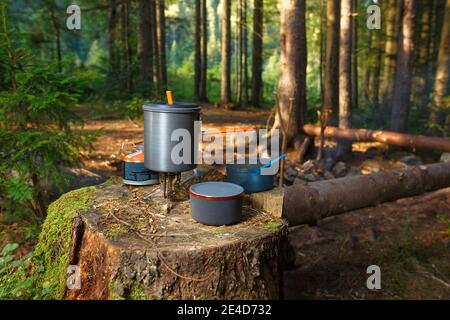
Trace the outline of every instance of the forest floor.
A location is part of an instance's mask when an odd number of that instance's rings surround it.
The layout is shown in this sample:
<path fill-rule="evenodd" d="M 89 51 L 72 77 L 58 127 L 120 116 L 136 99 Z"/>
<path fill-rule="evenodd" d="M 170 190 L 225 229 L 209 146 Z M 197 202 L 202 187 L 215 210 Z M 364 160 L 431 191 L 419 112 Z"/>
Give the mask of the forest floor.
<path fill-rule="evenodd" d="M 289 238 L 292 249 L 288 269 L 285 273 L 284 297 L 288 299 L 450 299 L 450 188 L 436 192 L 360 210 L 325 219 L 314 226 L 301 226 L 290 228 Z M 94 149 L 86 153 L 82 168 L 67 172 L 75 177 L 69 189 L 74 189 L 82 186 L 101 183 L 111 176 L 120 175 L 121 156 L 134 151 L 134 146 L 143 142 L 143 122 L 94 116 L 85 113 L 86 123 L 83 130 L 101 130 L 102 134 L 94 143 Z M 232 126 L 245 127 L 254 125 L 264 127 L 270 112 L 253 109 L 238 111 L 227 111 L 209 106 L 202 109 L 203 128 Z M 354 167 L 369 167 L 378 170 L 387 170 L 398 167 L 398 158 L 406 154 L 386 154 L 384 146 L 374 143 L 354 143 L 355 158 L 349 163 Z M 20 242 L 22 253 L 32 250 L 35 241 L 28 233 L 36 232 L 31 224 L 14 222 L 0 225 L 0 247 L 9 242 Z M 377 265 L 381 268 L 382 290 L 371 291 L 366 288 L 366 268 L 371 265 Z M 426 156 L 419 159 L 425 163 L 434 161 Z M 287 156 L 288 163 L 294 160 L 293 152 Z"/>

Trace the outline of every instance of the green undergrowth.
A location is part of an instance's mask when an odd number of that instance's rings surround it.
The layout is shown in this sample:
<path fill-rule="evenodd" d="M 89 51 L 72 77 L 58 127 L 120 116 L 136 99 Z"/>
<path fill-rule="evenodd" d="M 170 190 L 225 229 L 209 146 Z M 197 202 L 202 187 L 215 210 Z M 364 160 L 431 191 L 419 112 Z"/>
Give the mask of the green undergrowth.
<path fill-rule="evenodd" d="M 71 228 L 72 222 L 76 215 L 89 207 L 92 193 L 96 187 L 88 187 L 76 190 L 63 195 L 49 206 L 47 217 L 43 225 L 39 241 L 34 251 L 20 260 L 14 260 L 13 252 L 16 248 L 5 250 L 0 255 L 0 299 L 63 299 L 66 283 L 66 277 L 71 241 Z"/>

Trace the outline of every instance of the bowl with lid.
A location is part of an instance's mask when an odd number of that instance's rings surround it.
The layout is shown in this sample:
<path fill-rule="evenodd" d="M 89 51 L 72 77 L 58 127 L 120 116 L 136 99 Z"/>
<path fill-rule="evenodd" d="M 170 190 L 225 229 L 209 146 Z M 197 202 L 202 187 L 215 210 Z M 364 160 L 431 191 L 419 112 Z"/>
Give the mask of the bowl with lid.
<path fill-rule="evenodd" d="M 193 185 L 190 187 L 190 209 L 191 217 L 198 222 L 208 225 L 215 226 L 229 225 L 234 224 L 240 221 L 242 217 L 242 197 L 244 190 L 241 186 L 227 182 L 205 182 Z"/>

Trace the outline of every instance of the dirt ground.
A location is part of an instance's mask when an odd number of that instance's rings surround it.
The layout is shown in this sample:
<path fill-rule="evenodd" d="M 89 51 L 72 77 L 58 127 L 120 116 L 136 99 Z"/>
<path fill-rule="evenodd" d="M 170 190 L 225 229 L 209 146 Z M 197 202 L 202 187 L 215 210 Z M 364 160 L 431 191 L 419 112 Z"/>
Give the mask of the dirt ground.
<path fill-rule="evenodd" d="M 450 189 L 445 189 L 436 192 L 412 198 L 400 200 L 326 219 L 314 226 L 301 226 L 290 228 L 290 248 L 288 258 L 288 269 L 285 273 L 284 284 L 284 294 L 286 299 L 450 299 Z M 81 177 L 70 188 L 75 188 L 83 185 L 100 183 L 108 177 L 120 174 L 120 165 L 122 156 L 133 151 L 135 146 L 143 141 L 143 121 L 91 118 L 86 121 L 84 130 L 102 130 L 102 134 L 93 145 L 95 149 L 85 153 L 84 167 L 72 173 Z M 212 107 L 203 107 L 202 112 L 203 128 L 234 126 L 257 126 L 264 127 L 270 112 L 257 110 L 235 111 L 226 111 Z M 383 146 L 375 143 L 360 143 L 354 145 L 355 157 L 351 164 L 355 166 L 366 165 L 377 170 L 387 170 L 396 167 L 397 162 L 383 156 Z M 377 265 L 381 268 L 382 290 L 373 291 L 366 289 L 366 281 L 369 276 L 365 271 L 369 265 Z M 11 236 L 3 236 L 3 242 L 11 241 Z M 290 153 L 287 158 L 288 162 L 293 160 L 294 153 Z M 9 233 L 13 233 L 8 226 Z"/>

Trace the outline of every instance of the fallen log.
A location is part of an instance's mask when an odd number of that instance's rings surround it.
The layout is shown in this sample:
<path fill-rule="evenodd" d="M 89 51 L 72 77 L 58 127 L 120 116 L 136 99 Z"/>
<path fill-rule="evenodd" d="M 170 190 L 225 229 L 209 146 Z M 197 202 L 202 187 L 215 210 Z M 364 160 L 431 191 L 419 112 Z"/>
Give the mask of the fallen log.
<path fill-rule="evenodd" d="M 421 149 L 428 149 L 446 152 L 450 152 L 450 140 L 444 138 L 405 134 L 393 132 L 361 129 L 342 129 L 334 127 L 327 127 L 324 133 L 325 138 L 341 139 L 362 142 L 366 142 L 373 141 L 396 146 Z M 320 137 L 321 133 L 321 128 L 317 126 L 306 124 L 300 130 L 307 135 Z"/>
<path fill-rule="evenodd" d="M 315 223 L 327 217 L 366 207 L 374 206 L 382 203 L 413 196 L 443 188 L 450 187 L 450 163 L 437 163 L 439 164 L 423 165 L 405 169 L 387 171 L 369 175 L 353 176 L 330 180 L 314 182 L 307 185 L 294 185 L 285 188 L 283 199 L 283 207 L 282 214 L 287 220 L 290 226 Z"/>

